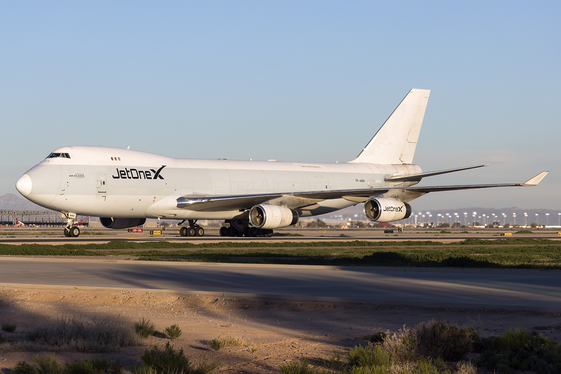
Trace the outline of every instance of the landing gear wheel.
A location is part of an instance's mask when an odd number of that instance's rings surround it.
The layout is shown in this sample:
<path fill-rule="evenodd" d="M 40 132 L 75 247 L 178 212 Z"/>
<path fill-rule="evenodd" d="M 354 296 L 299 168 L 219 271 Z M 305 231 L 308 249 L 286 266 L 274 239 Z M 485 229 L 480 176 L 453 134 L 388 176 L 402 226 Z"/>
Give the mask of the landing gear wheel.
<path fill-rule="evenodd" d="M 195 228 L 195 236 L 204 236 L 204 229 L 202 227 L 198 226 L 196 227 Z"/>
<path fill-rule="evenodd" d="M 238 229 L 237 231 L 234 227 L 230 227 L 226 230 L 228 230 L 228 236 L 231 237 L 236 237 L 238 233 Z"/>
<path fill-rule="evenodd" d="M 180 236 L 184 237 L 188 235 L 187 231 L 187 227 L 181 227 L 180 230 Z"/>
<path fill-rule="evenodd" d="M 228 228 L 224 226 L 223 225 L 220 229 L 219 234 L 223 237 L 228 236 Z"/>
<path fill-rule="evenodd" d="M 66 237 L 70 237 L 70 232 L 69 228 L 64 228 L 64 236 Z"/>
<path fill-rule="evenodd" d="M 80 235 L 80 231 L 79 227 L 75 226 L 74 226 L 69 229 L 69 236 L 72 237 L 78 237 Z"/>
<path fill-rule="evenodd" d="M 196 232 L 195 228 L 193 227 L 188 227 L 187 230 L 187 236 L 195 236 Z"/>

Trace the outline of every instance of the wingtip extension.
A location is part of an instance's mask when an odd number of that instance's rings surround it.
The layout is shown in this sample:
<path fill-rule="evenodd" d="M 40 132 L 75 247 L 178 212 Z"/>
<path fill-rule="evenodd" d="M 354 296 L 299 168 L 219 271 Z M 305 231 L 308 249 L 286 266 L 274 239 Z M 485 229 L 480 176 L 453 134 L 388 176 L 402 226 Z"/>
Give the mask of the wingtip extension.
<path fill-rule="evenodd" d="M 522 184 L 522 186 L 537 186 L 549 172 L 547 171 L 542 171 L 542 172 Z"/>

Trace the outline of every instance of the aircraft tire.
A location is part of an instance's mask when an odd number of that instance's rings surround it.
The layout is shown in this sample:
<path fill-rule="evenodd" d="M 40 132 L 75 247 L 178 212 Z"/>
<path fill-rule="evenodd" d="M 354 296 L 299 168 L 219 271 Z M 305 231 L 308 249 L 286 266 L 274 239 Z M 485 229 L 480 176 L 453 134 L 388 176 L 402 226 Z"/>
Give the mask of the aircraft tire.
<path fill-rule="evenodd" d="M 220 236 L 224 237 L 227 236 L 228 236 L 228 228 L 224 226 L 222 226 L 219 231 Z"/>
<path fill-rule="evenodd" d="M 181 227 L 180 230 L 180 236 L 184 237 L 187 236 L 187 228 L 185 227 Z"/>
<path fill-rule="evenodd" d="M 195 235 L 198 236 L 204 236 L 204 229 L 202 227 L 198 226 L 196 227 L 195 228 Z"/>
<path fill-rule="evenodd" d="M 187 236 L 194 236 L 196 235 L 196 231 L 194 227 L 188 227 L 187 230 Z"/>
<path fill-rule="evenodd" d="M 233 227 L 229 227 L 228 230 L 228 236 L 231 237 L 235 237 L 237 236 L 238 230 L 237 230 Z"/>
<path fill-rule="evenodd" d="M 68 228 L 64 228 L 64 236 L 66 237 L 70 237 L 70 230 Z"/>
<path fill-rule="evenodd" d="M 79 227 L 75 226 L 74 226 L 69 229 L 69 233 L 70 237 L 78 237 L 80 235 L 80 231 Z"/>

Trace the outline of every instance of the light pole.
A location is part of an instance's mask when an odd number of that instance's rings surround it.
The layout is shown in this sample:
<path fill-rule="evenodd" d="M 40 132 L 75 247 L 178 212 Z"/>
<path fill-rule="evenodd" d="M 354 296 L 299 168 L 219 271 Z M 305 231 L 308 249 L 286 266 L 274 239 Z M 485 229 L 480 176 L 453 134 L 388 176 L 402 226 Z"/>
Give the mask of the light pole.
<path fill-rule="evenodd" d="M 464 212 L 464 226 L 467 226 L 467 217 L 468 213 L 466 212 Z M 560 217 L 560 227 L 561 225 L 561 213 L 559 213 Z"/>
<path fill-rule="evenodd" d="M 538 226 L 539 228 L 539 213 L 535 213 L 536 219 L 536 223 Z"/>
<path fill-rule="evenodd" d="M 527 219 L 528 215 L 525 211 L 524 213 L 525 221 L 525 227 L 527 227 Z"/>
<path fill-rule="evenodd" d="M 513 213 L 513 224 L 515 227 L 516 224 L 516 220 L 515 222 L 516 217 L 516 213 Z"/>
<path fill-rule="evenodd" d="M 502 213 L 503 219 L 503 227 L 505 224 L 506 218 L 506 214 L 504 213 Z"/>
<path fill-rule="evenodd" d="M 546 228 L 548 225 L 548 218 L 550 214 L 551 213 L 545 213 L 546 217 Z"/>

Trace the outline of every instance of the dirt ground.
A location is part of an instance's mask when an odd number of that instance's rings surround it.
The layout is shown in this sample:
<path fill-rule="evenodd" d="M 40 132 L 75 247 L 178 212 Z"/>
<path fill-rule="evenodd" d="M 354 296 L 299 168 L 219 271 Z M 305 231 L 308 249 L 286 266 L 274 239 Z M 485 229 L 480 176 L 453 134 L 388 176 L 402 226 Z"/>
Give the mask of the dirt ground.
<path fill-rule="evenodd" d="M 0 323 L 16 323 L 16 333 L 1 332 L 10 340 L 22 337 L 41 323 L 64 316 L 88 320 L 105 317 L 119 317 L 124 321 L 132 323 L 144 318 L 154 322 L 158 331 L 177 323 L 184 333 L 172 343 L 175 347 L 184 349 L 186 356 L 195 363 L 204 358 L 222 361 L 217 373 L 279 373 L 279 365 L 304 357 L 317 364 L 329 359 L 335 350 L 345 351 L 357 344 L 365 344 L 364 337 L 380 331 L 393 332 L 404 326 L 411 326 L 433 319 L 474 327 L 484 336 L 501 333 L 512 326 L 537 331 L 557 341 L 561 341 L 561 315 L 552 313 L 508 310 L 492 310 L 452 308 L 425 308 L 368 304 L 212 297 L 207 295 L 184 295 L 161 291 L 101 289 L 81 289 L 65 287 L 21 287 L 0 285 Z M 74 352 L 56 352 L 55 357 L 60 361 L 97 357 L 122 361 L 126 366 L 138 362 L 147 347 L 130 347 L 113 354 L 85 354 Z M 248 346 L 224 348 L 215 352 L 209 348 L 208 341 L 226 332 L 243 338 L 248 342 Z M 8 373 L 20 359 L 31 362 L 34 355 L 48 352 L 0 352 L 0 366 L 2 373 Z M 147 346 L 163 346 L 170 340 L 161 336 L 147 339 Z"/>

